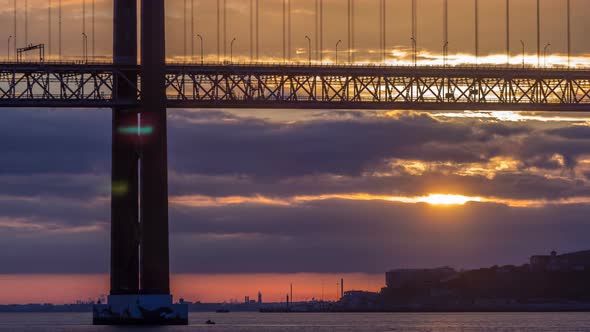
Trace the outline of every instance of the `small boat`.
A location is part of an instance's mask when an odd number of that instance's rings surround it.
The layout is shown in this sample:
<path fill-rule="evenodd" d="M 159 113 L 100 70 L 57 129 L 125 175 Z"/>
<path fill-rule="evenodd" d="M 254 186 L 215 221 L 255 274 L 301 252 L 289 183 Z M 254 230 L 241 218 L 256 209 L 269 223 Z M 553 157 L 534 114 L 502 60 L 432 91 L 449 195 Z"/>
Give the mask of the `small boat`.
<path fill-rule="evenodd" d="M 207 320 L 205 324 L 210 325 L 215 325 L 216 323 L 215 322 L 211 320 Z"/>
<path fill-rule="evenodd" d="M 217 312 L 215 313 L 228 313 L 231 311 L 227 309 L 219 309 L 215 311 Z"/>

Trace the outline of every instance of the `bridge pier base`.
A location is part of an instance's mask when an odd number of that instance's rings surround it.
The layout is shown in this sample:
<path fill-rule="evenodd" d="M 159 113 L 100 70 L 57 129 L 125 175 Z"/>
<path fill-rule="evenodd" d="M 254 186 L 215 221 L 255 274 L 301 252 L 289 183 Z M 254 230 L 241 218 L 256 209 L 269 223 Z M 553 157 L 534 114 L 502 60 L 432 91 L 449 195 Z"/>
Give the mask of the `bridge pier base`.
<path fill-rule="evenodd" d="M 100 305 L 95 305 L 93 309 L 93 325 L 186 325 L 188 321 L 188 309 L 187 305 L 179 304 L 173 304 L 172 295 L 110 295 L 108 298 L 108 304 Z"/>

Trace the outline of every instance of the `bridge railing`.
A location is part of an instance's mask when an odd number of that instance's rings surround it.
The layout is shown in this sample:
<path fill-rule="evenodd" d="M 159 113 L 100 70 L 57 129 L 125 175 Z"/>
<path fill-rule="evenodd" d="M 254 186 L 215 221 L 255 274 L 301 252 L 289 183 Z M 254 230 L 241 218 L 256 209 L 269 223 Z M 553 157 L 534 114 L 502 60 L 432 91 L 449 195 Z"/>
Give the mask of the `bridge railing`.
<path fill-rule="evenodd" d="M 176 65 L 172 64 L 167 67 L 166 86 L 169 107 L 288 108 L 307 108 L 454 109 L 505 109 L 590 110 L 590 70 L 528 69 L 506 69 L 495 67 L 446 67 L 336 66 L 310 66 L 259 64 L 240 65 L 236 64 Z M 141 99 L 141 66 L 116 66 L 109 64 L 20 63 L 16 64 L 0 64 L 0 106 L 110 107 L 123 106 L 138 106 Z M 117 87 L 121 82 L 137 90 L 136 98 L 123 100 L 116 95 Z M 128 77 L 129 72 L 139 78 L 132 82 Z"/>
<path fill-rule="evenodd" d="M 538 66 L 530 64 L 512 64 L 500 63 L 496 64 L 492 63 L 474 64 L 467 63 L 463 64 L 447 65 L 427 63 L 410 64 L 405 62 L 397 63 L 344 63 L 322 62 L 312 62 L 311 64 L 307 62 L 245 62 L 241 61 L 227 62 L 202 62 L 194 61 L 190 62 L 172 61 L 168 61 L 167 64 L 173 66 L 196 67 L 270 67 L 293 68 L 309 67 L 314 68 L 404 68 L 408 69 L 415 68 L 448 69 L 465 69 L 478 70 L 487 69 L 510 70 L 532 70 L 549 71 L 553 70 L 590 71 L 590 67 L 586 66 L 571 66 L 556 64 L 545 66 Z"/>
<path fill-rule="evenodd" d="M 427 63 L 419 63 L 416 65 L 404 62 L 396 63 L 362 63 L 364 62 L 352 63 L 314 62 L 311 63 L 298 61 L 284 62 L 253 61 L 215 62 L 209 61 L 201 63 L 200 61 L 167 61 L 167 65 L 178 67 L 205 67 L 209 68 L 224 67 L 240 67 L 303 68 L 307 67 L 312 68 L 381 68 L 386 69 L 390 68 L 421 69 L 427 68 L 432 69 L 454 69 L 477 70 L 495 69 L 500 70 L 522 70 L 547 71 L 560 71 L 567 70 L 579 72 L 582 71 L 590 71 L 590 67 L 586 66 L 570 66 L 557 64 L 553 64 L 548 66 L 538 66 L 530 64 L 511 64 L 501 63 L 495 64 L 491 63 L 475 64 L 466 63 L 464 64 L 446 65 Z M 113 65 L 112 59 L 105 58 L 103 59 L 94 59 L 86 60 L 82 59 L 60 60 L 47 60 L 42 62 L 31 60 L 18 61 L 14 60 L 0 60 L 0 66 L 18 65 L 43 65 L 47 66 L 58 65 Z"/>

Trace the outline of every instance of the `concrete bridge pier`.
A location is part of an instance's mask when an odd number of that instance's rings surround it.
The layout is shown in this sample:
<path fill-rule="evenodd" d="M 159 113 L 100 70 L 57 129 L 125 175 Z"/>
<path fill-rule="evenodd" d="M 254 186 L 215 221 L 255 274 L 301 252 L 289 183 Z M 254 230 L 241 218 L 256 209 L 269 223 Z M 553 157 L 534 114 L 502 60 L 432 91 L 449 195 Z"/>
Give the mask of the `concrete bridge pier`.
<path fill-rule="evenodd" d="M 165 81 L 165 25 L 164 0 L 141 0 L 142 97 L 140 110 L 119 108 L 113 109 L 111 233 L 111 290 L 107 304 L 95 305 L 93 312 L 93 323 L 98 325 L 188 325 L 188 309 L 186 305 L 174 304 L 169 285 L 169 257 L 166 108 Z M 123 66 L 137 65 L 137 0 L 114 0 L 114 64 Z M 117 99 L 134 101 L 137 97 L 136 87 L 122 79 L 115 81 L 114 91 Z M 130 82 L 137 82 L 137 74 L 132 71 L 124 74 Z"/>

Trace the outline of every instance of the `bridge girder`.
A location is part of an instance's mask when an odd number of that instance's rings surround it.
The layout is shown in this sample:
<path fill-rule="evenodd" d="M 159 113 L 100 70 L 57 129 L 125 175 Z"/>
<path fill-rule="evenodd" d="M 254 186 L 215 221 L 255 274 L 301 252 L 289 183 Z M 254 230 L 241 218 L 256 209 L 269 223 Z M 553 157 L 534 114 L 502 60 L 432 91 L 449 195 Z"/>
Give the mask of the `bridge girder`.
<path fill-rule="evenodd" d="M 442 110 L 517 110 L 590 111 L 590 70 L 552 70 L 492 68 L 369 67 L 317 66 L 168 65 L 166 69 L 167 108 L 206 108 L 383 109 Z M 0 107 L 131 107 L 141 103 L 141 67 L 82 64 L 0 64 Z M 118 97 L 115 88 L 118 82 L 134 87 L 137 93 L 136 100 Z M 138 82 L 131 82 L 128 77 L 133 70 L 137 73 Z"/>

